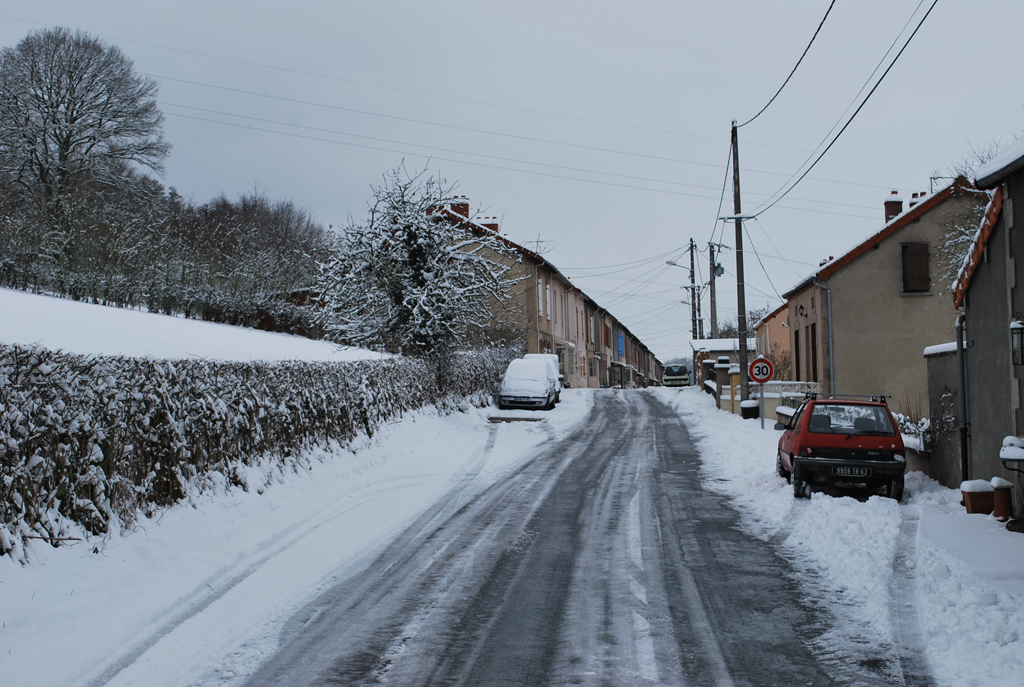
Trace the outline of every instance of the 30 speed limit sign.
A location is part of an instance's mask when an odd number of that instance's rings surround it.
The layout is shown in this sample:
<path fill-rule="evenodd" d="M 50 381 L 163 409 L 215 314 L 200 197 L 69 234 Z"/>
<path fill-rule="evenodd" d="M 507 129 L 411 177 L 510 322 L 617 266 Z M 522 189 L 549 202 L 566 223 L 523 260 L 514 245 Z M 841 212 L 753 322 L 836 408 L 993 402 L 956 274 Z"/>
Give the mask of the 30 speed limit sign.
<path fill-rule="evenodd" d="M 764 384 L 770 381 L 773 377 L 775 372 L 774 367 L 770 361 L 763 357 L 759 357 L 750 363 L 748 370 L 750 379 L 756 383 L 760 384 Z"/>

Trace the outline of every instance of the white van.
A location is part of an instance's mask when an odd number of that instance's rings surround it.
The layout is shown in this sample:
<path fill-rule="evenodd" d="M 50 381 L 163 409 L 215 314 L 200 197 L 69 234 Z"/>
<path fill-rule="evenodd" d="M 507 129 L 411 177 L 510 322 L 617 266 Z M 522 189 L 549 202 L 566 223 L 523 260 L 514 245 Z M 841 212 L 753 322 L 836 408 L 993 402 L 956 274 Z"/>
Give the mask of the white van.
<path fill-rule="evenodd" d="M 557 386 L 556 403 L 560 401 L 560 393 L 564 379 L 564 375 L 559 372 L 559 359 L 557 355 L 553 354 L 526 354 L 523 359 L 541 359 L 547 361 L 551 370 L 551 374 L 557 381 Z"/>

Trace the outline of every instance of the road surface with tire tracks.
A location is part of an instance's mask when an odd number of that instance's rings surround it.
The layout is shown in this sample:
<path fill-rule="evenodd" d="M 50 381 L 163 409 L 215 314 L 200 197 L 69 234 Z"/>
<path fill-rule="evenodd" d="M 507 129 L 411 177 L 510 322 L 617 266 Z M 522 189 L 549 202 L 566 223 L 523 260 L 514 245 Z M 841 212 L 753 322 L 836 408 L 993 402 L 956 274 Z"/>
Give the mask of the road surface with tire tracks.
<path fill-rule="evenodd" d="M 822 638 L 835 630 L 828 609 L 806 603 L 791 565 L 772 544 L 743 534 L 724 498 L 702 488 L 699 459 L 681 419 L 651 393 L 601 391 L 589 417 L 572 436 L 548 443 L 511 475 L 479 493 L 459 488 L 424 514 L 360 574 L 333 587 L 305 607 L 287 625 L 278 651 L 248 682 L 249 686 L 376 685 L 743 685 L 912 684 L 904 672 L 870 646 L 828 647 Z"/>

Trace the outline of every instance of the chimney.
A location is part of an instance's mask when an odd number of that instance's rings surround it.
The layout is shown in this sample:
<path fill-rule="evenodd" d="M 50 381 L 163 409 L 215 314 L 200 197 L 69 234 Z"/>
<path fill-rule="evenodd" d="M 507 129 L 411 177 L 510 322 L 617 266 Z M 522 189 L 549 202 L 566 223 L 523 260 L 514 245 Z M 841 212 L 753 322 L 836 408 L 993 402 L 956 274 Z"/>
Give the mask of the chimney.
<path fill-rule="evenodd" d="M 911 199 L 908 205 L 908 209 L 912 208 L 918 204 L 919 200 L 919 194 L 913 191 Z"/>
<path fill-rule="evenodd" d="M 451 206 L 450 205 L 452 211 L 468 219 L 469 217 L 469 202 L 467 196 L 459 196 L 452 199 Z"/>
<path fill-rule="evenodd" d="M 884 206 L 885 222 L 887 223 L 903 212 L 903 200 L 899 195 L 897 190 L 893 190 L 889 198 L 885 201 Z"/>
<path fill-rule="evenodd" d="M 499 233 L 499 225 L 497 217 L 484 217 L 480 223 L 483 227 L 495 233 Z"/>

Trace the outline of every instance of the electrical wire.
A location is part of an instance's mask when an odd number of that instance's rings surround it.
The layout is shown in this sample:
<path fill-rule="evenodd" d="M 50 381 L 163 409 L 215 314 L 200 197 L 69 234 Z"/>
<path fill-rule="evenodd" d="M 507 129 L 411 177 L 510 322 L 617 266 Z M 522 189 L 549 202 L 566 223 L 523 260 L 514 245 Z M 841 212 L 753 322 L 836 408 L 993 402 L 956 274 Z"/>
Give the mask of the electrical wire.
<path fill-rule="evenodd" d="M 774 101 L 786 86 L 794 74 L 814 42 L 831 11 L 836 1 L 832 0 L 825 14 L 800 57 L 787 77 L 776 93 L 772 97 L 765 106 L 752 117 L 744 123 L 737 126 L 737 128 L 743 127 L 757 119 Z"/>
<path fill-rule="evenodd" d="M 841 136 L 858 115 L 899 59 L 911 42 L 936 5 L 939 0 L 933 0 L 931 5 L 903 46 L 858 107 L 828 145 L 817 157 L 811 165 L 777 198 L 766 206 L 762 204 L 750 217 L 756 218 L 779 202 L 803 180 Z"/>
<path fill-rule="evenodd" d="M 766 269 L 756 248 L 753 244 L 750 234 L 746 227 L 745 223 L 741 223 L 743 230 L 747 237 L 749 247 L 754 253 L 761 268 L 773 290 L 780 301 L 784 302 L 785 300 L 779 293 Z"/>

